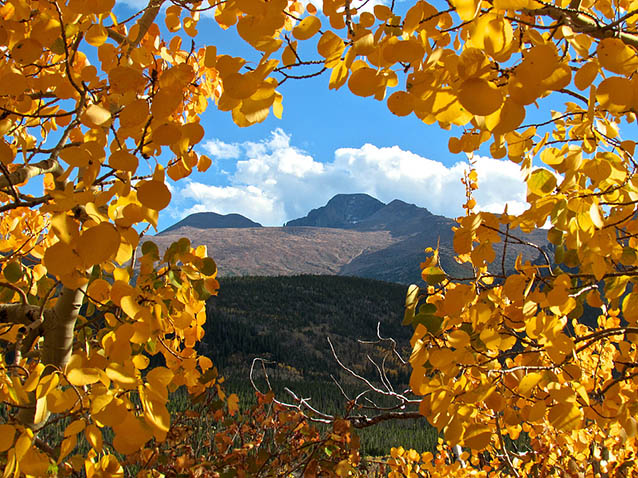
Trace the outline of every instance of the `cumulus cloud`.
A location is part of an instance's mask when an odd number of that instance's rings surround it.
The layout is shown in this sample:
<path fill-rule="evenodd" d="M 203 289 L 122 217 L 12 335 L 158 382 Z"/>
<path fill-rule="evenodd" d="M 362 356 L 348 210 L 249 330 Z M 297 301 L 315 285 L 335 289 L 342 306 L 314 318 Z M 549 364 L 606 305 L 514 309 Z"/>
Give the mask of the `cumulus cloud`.
<path fill-rule="evenodd" d="M 217 140 L 208 141 L 207 145 L 214 144 L 218 151 L 231 151 L 238 158 L 228 186 L 210 186 L 196 182 L 187 182 L 181 191 L 181 196 L 193 201 L 194 205 L 184 213 L 212 211 L 224 214 L 237 212 L 265 225 L 280 225 L 289 220 L 303 216 L 311 209 L 321 206 L 337 193 L 367 193 L 385 202 L 398 199 L 427 208 L 433 213 L 453 217 L 462 214 L 465 190 L 460 180 L 468 166 L 467 161 L 460 161 L 449 166 L 402 149 L 398 146 L 382 147 L 366 144 L 359 148 L 341 148 L 336 150 L 332 159 L 326 162 L 317 161 L 311 154 L 293 145 L 290 136 L 278 128 L 264 141 L 230 144 Z M 475 164 L 479 180 L 479 188 L 474 195 L 479 209 L 502 213 L 507 202 L 510 214 L 524 210 L 526 189 L 517 165 L 506 160 L 478 157 Z"/>
<path fill-rule="evenodd" d="M 217 139 L 207 140 L 203 145 L 203 147 L 207 153 L 217 159 L 234 159 L 239 158 L 241 153 L 241 149 L 239 145 L 235 143 L 226 143 Z"/>

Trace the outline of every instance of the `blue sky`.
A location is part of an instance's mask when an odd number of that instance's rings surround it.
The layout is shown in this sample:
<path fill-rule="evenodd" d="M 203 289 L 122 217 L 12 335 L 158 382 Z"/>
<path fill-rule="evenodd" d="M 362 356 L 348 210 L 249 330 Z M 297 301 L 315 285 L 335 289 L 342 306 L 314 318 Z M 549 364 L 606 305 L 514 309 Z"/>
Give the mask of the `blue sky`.
<path fill-rule="evenodd" d="M 305 80 L 289 80 L 277 90 L 284 95 L 284 113 L 281 121 L 271 114 L 263 123 L 246 128 L 235 127 L 229 113 L 217 111 L 212 104 L 201 120 L 206 132 L 199 151 L 209 154 L 214 163 L 206 173 L 194 173 L 186 180 L 173 184 L 173 202 L 160 215 L 159 231 L 192 212 L 211 211 L 223 214 L 240 213 L 267 226 L 278 226 L 324 204 L 336 193 L 367 193 L 387 203 L 396 198 L 428 208 L 433 213 L 454 217 L 463 213 L 464 191 L 460 179 L 468 162 L 466 154 L 452 155 L 446 148 L 451 134 L 459 135 L 459 130 L 443 131 L 437 125 L 427 126 L 414 116 L 399 118 L 388 111 L 385 102 L 356 97 L 344 86 L 340 91 L 328 90 L 328 72 L 319 77 Z M 523 208 L 525 188 L 517 165 L 508 161 L 478 157 L 479 187 L 476 198 L 480 208 L 501 213 L 507 201 L 511 213 Z M 213 20 L 204 17 L 200 22 L 196 47 L 215 43 L 219 54 L 244 55 L 253 60 L 259 59 L 232 30 L 221 31 Z"/>

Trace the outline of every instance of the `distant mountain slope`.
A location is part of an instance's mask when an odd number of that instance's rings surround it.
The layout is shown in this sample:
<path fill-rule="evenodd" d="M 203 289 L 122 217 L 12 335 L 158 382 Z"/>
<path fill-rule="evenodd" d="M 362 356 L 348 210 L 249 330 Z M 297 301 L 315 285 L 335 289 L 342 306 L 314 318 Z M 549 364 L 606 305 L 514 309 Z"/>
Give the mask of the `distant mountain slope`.
<path fill-rule="evenodd" d="M 326 205 L 319 208 L 311 210 L 308 215 L 302 218 L 292 220 L 285 224 L 286 227 L 305 226 L 340 228 L 348 228 L 367 218 L 386 205 L 384 203 L 366 194 L 339 194 L 330 199 Z"/>
<path fill-rule="evenodd" d="M 190 227 L 181 228 L 150 238 L 154 242 L 163 250 L 182 237 L 188 237 L 194 245 L 207 245 L 209 255 L 216 261 L 220 276 L 318 274 L 339 274 L 342 267 L 360 255 L 383 249 L 397 241 L 388 231 L 359 231 L 329 228 L 307 227 L 283 227 L 198 229 Z"/>
<path fill-rule="evenodd" d="M 207 244 L 209 254 L 217 263 L 220 276 L 254 275 L 261 276 L 311 274 L 351 275 L 401 283 L 418 283 L 420 279 L 420 264 L 425 258 L 424 248 L 439 246 L 441 265 L 446 272 L 457 278 L 467 277 L 471 272 L 468 266 L 459 264 L 454 260 L 453 235 L 454 220 L 433 214 L 426 209 L 398 200 L 385 204 L 365 194 L 340 194 L 331 199 L 325 206 L 312 211 L 305 217 L 288 222 L 284 227 L 251 227 L 213 226 L 209 228 L 184 225 L 194 218 L 190 216 L 152 239 L 163 249 L 181 237 L 189 237 L 194 245 Z M 494 244 L 496 260 L 490 267 L 492 271 L 511 270 L 518 254 L 525 261 L 535 261 L 540 253 L 535 247 L 510 242 L 507 247 L 505 260 L 501 262 L 502 242 Z M 538 230 L 528 234 L 510 232 L 526 241 L 542 246 L 547 245 L 546 231 Z M 299 224 L 314 224 L 305 227 Z"/>
<path fill-rule="evenodd" d="M 223 215 L 212 212 L 201 212 L 192 214 L 182 220 L 162 231 L 158 234 L 164 234 L 183 227 L 190 227 L 200 229 L 225 228 L 242 228 L 263 227 L 258 223 L 253 221 L 239 214 L 234 213 Z"/>

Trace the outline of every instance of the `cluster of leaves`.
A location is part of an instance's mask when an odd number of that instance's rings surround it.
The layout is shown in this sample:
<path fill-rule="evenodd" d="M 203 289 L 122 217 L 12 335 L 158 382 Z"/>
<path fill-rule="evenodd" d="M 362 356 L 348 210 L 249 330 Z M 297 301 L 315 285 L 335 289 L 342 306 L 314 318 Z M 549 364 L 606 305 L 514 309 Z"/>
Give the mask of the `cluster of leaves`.
<path fill-rule="evenodd" d="M 335 420 L 329 429 L 320 430 L 308 420 L 304 414 L 281 406 L 274 402 L 272 392 L 265 395 L 257 393 L 257 403 L 250 408 L 221 420 L 223 413 L 219 408 L 220 400 L 215 399 L 196 409 L 185 410 L 176 420 L 166 439 L 166 447 L 160 452 L 146 453 L 145 468 L 167 476 L 236 477 L 261 477 L 298 475 L 310 478 L 320 476 L 350 476 L 360 462 L 358 451 L 359 441 L 349 422 L 345 420 Z"/>
<path fill-rule="evenodd" d="M 78 470 L 80 459 L 88 476 L 121 474 L 116 452 L 131 456 L 155 442 L 165 442 L 171 429 L 167 403 L 168 391 L 183 385 L 196 395 L 217 384 L 211 361 L 195 353 L 205 319 L 203 300 L 217 289 L 215 266 L 203 250 L 180 240 L 161 257 L 152 244 L 142 249 L 137 280 L 132 279 L 142 224 L 153 225 L 172 197 L 165 176 L 178 180 L 212 163 L 195 149 L 204 134 L 198 118 L 212 99 L 242 127 L 264 120 L 271 108 L 279 116 L 283 98 L 276 88 L 301 66 L 330 70 L 329 89 L 346 85 L 356 95 L 384 100 L 387 89 L 403 85 L 386 99 L 389 110 L 400 117 L 413 114 L 424 122 L 462 131 L 448 143 L 451 153 L 472 153 L 491 140 L 490 154 L 520 163 L 528 184 L 528 209 L 518 216 L 474 212 L 475 174 L 467 173 L 467 215 L 459 220 L 453 244 L 460 262 L 471 265 L 473 273 L 464 280 L 451 280 L 441 267 L 435 250 L 422 266 L 428 290 L 409 289 L 405 321 L 414 325 L 411 388 L 423 397 L 420 409 L 451 443 L 485 451 L 491 470 L 515 475 L 624 472 L 636 459 L 638 293 L 635 289 L 637 272 L 638 190 L 633 140 L 622 140 L 621 131 L 636 119 L 635 81 L 638 13 L 630 1 L 452 0 L 442 9 L 420 0 L 404 12 L 383 4 L 363 13 L 349 0 L 324 0 L 321 11 L 288 1 L 232 0 L 203 7 L 201 2 L 173 1 L 165 13 L 166 36 L 155 22 L 165 1 L 153 0 L 130 19 L 116 19 L 113 1 L 11 0 L 0 4 L 0 132 L 0 217 L 2 286 L 0 320 L 6 345 L 0 360 L 0 397 L 10 411 L 1 436 L 6 475 L 42 474 L 54 463 Z M 515 274 L 496 273 L 494 243 L 524 243 L 510 231 L 529 231 L 549 223 L 554 253 L 542 265 L 517 262 Z M 182 48 L 185 36 L 195 38 L 201 9 L 210 9 L 221 27 L 233 27 L 262 57 L 248 69 L 246 59 L 217 54 L 215 46 Z M 58 444 L 38 443 L 37 430 L 57 419 L 51 415 L 73 419 Z M 559 111 L 538 120 L 530 106 L 545 106 L 559 94 L 568 99 Z M 504 443 L 523 434 L 529 437 L 530 452 L 516 455 Z M 82 432 L 92 451 L 79 459 L 68 458 Z M 317 36 L 318 59 L 303 60 L 303 43 Z M 594 323 L 581 319 L 586 306 L 597 311 Z M 415 462 L 418 455 L 410 452 L 393 457 Z M 357 460 L 345 457 L 340 473 Z M 105 443 L 106 428 L 115 434 Z"/>

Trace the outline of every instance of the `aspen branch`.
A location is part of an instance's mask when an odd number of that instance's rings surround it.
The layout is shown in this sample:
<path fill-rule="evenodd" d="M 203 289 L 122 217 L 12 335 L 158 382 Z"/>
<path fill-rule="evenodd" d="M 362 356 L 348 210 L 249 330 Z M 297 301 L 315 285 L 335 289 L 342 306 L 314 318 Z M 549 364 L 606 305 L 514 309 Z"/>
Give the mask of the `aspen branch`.
<path fill-rule="evenodd" d="M 129 51 L 138 46 L 143 38 L 146 34 L 155 20 L 160 11 L 161 7 L 165 0 L 149 0 L 149 3 L 142 16 L 136 24 L 139 29 L 136 38 L 129 44 Z"/>
<path fill-rule="evenodd" d="M 584 12 L 577 9 L 566 9 L 551 5 L 545 4 L 544 8 L 536 9 L 523 9 L 521 13 L 531 16 L 547 16 L 570 27 L 575 33 L 583 33 L 597 39 L 614 38 L 618 38 L 624 43 L 638 49 L 638 34 L 615 31 L 607 26 L 598 24 L 595 20 Z"/>
<path fill-rule="evenodd" d="M 50 173 L 55 176 L 59 176 L 64 172 L 58 161 L 50 158 L 33 164 L 26 164 L 10 174 L 0 177 L 0 188 L 4 189 L 9 188 L 16 184 L 20 184 L 25 182 L 34 177 Z"/>

